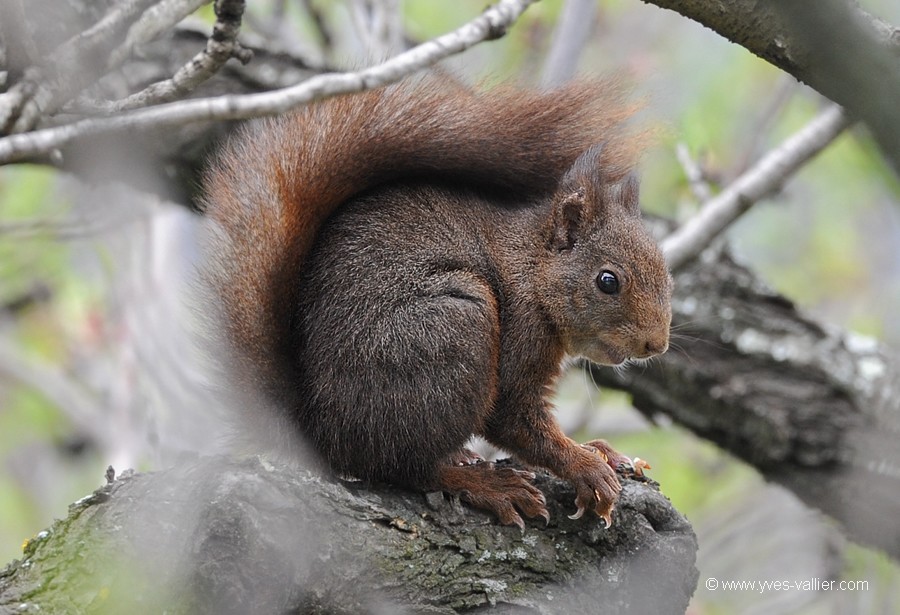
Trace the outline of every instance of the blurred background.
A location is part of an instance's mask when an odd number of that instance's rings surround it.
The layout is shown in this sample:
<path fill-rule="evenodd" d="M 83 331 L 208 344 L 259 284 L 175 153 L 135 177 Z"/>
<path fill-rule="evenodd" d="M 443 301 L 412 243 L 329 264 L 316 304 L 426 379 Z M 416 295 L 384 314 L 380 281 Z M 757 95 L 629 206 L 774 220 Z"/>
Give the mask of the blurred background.
<path fill-rule="evenodd" d="M 68 505 L 102 484 L 105 468 L 151 470 L 170 466 L 184 457 L 227 449 L 226 424 L 210 391 L 215 378 L 196 315 L 192 276 L 196 265 L 199 218 L 185 205 L 160 198 L 165 189 L 140 193 L 116 181 L 88 183 L 45 165 L 0 166 L 0 565 L 21 555 L 21 543 L 66 513 Z M 682 220 L 698 207 L 677 152 L 698 164 L 715 191 L 812 118 L 825 103 L 821 96 L 740 47 L 680 15 L 632 0 L 598 0 L 586 25 L 592 34 L 577 64 L 558 65 L 551 52 L 564 1 L 545 0 L 531 7 L 505 38 L 479 46 L 442 64 L 470 83 L 510 80 L 532 85 L 553 83 L 567 76 L 625 70 L 648 103 L 639 120 L 659 130 L 660 137 L 641 165 L 643 205 L 647 211 Z M 650 460 L 663 491 L 691 521 L 699 538 L 700 581 L 690 613 L 900 613 L 900 568 L 881 553 L 849 543 L 828 519 L 802 505 L 789 491 L 765 483 L 754 470 L 664 419 L 651 426 L 621 393 L 598 391 L 581 371 L 572 371 L 559 392 L 560 419 L 577 440 L 605 436 L 617 448 Z M 779 194 L 755 207 L 728 232 L 737 254 L 767 281 L 817 319 L 900 347 L 900 184 L 865 131 L 855 127 L 799 172 Z M 390 38 L 366 39 L 350 2 L 312 2 L 332 37 L 326 53 L 305 2 L 250 2 L 243 31 L 250 36 L 275 37 L 293 52 L 326 66 L 354 67 L 392 52 Z M 407 41 L 420 42 L 458 27 L 482 11 L 485 0 L 397 0 Z M 729 592 L 704 588 L 710 576 L 722 580 L 837 579 L 869 582 L 864 591 Z M 861 0 L 862 8 L 892 24 L 900 24 L 900 4 L 893 0 Z M 192 18 L 198 26 L 214 21 L 208 6 Z M 116 156 L 83 154 L 87 165 Z"/>

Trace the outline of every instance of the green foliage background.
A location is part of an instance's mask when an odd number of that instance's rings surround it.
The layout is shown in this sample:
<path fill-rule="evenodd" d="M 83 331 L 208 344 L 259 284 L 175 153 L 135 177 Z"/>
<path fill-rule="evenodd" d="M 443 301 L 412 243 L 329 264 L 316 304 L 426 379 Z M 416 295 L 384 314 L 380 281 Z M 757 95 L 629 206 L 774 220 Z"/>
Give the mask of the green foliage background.
<path fill-rule="evenodd" d="M 625 68 L 649 103 L 640 120 L 660 128 L 661 137 L 642 165 L 644 208 L 655 213 L 684 219 L 697 205 L 673 150 L 681 142 L 712 177 L 725 183 L 749 163 L 806 123 L 822 105 L 822 98 L 748 52 L 680 16 L 631 0 L 602 0 L 596 36 L 584 53 L 578 70 L 585 75 Z M 798 174 L 779 195 L 757 206 L 729 232 L 737 251 L 773 286 L 820 319 L 900 346 L 900 184 L 864 130 L 856 127 Z M 58 222 L 66 219 L 71 207 L 64 179 L 48 168 L 20 165 L 0 168 L 0 305 L 8 305 L 37 289 L 48 288 L 50 299 L 0 319 L 0 342 L 29 359 L 54 364 L 79 383 L 80 362 L 92 356 L 80 351 L 94 326 L 114 309 L 100 277 L 79 267 L 79 256 L 89 252 L 103 260 L 103 247 L 87 238 L 73 241 L 60 236 Z M 66 512 L 66 505 L 99 485 L 109 460 L 90 450 L 81 454 L 71 442 L 79 436 L 70 421 L 36 388 L 0 372 L 0 563 L 21 555 L 22 542 Z M 737 502 L 751 508 L 764 486 L 754 471 L 676 427 L 615 430 L 606 434 L 617 447 L 650 459 L 665 494 L 691 519 L 703 539 L 703 525 Z M 506 38 L 474 49 L 447 64 L 470 80 L 535 82 L 563 3 L 547 0 L 532 7 Z M 900 604 L 898 568 L 878 553 L 847 545 L 842 551 L 842 578 L 872 581 L 865 598 L 878 609 Z M 426 40 L 460 25 L 483 10 L 484 0 L 406 0 L 405 25 L 412 40 Z M 730 613 L 754 603 L 746 595 L 738 602 L 699 588 L 691 613 Z M 50 477 L 12 471 L 13 459 L 28 459 L 28 453 L 58 458 Z M 894 24 L 900 23 L 900 5 L 888 0 L 870 0 L 862 5 Z M 340 34 L 351 37 L 343 3 L 321 3 Z M 841 606 L 832 595 L 803 605 L 804 613 L 838 612 Z M 591 402 L 590 413 L 628 404 L 622 395 L 605 393 Z M 578 384 L 560 395 L 562 409 L 583 403 L 587 388 Z M 289 17 L 313 36 L 301 10 L 292 5 Z M 250 11 L 264 17 L 269 4 L 251 1 Z M 840 612 L 861 612 L 859 602 Z M 701 569 L 701 582 L 717 571 Z M 733 557 L 746 557 L 739 544 Z M 208 7 L 200 15 L 212 19 Z"/>

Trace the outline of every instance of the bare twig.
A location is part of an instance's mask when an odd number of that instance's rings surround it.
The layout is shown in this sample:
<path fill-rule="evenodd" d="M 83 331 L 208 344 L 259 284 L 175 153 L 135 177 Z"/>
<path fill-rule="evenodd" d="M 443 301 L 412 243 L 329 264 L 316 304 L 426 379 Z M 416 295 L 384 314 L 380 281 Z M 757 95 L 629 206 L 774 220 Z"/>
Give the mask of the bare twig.
<path fill-rule="evenodd" d="M 0 133 L 12 132 L 12 128 L 21 115 L 28 101 L 32 99 L 38 90 L 38 83 L 42 77 L 38 68 L 30 67 L 24 71 L 22 79 L 6 93 L 0 95 Z"/>
<path fill-rule="evenodd" d="M 203 5 L 207 4 L 210 0 L 161 0 L 159 3 L 147 9 L 136 22 L 130 26 L 124 41 L 111 54 L 106 68 L 111 69 L 120 66 L 128 59 L 136 47 L 156 39 L 163 34 L 169 31 L 176 25 Z"/>
<path fill-rule="evenodd" d="M 294 107 L 331 96 L 376 88 L 399 80 L 446 57 L 463 51 L 483 41 L 500 38 L 534 0 L 501 0 L 476 18 L 458 29 L 415 47 L 382 63 L 357 72 L 319 75 L 295 86 L 275 91 L 255 94 L 224 96 L 183 101 L 141 109 L 106 118 L 88 119 L 58 127 L 0 138 L 0 165 L 46 154 L 67 144 L 76 138 L 124 129 L 145 129 L 181 125 L 198 121 L 245 119 L 284 112 Z"/>
<path fill-rule="evenodd" d="M 397 0 L 355 0 L 349 3 L 350 12 L 354 26 L 355 31 L 362 40 L 365 51 L 375 57 L 386 57 L 403 49 L 404 36 L 400 8 Z"/>
<path fill-rule="evenodd" d="M 744 122 L 744 131 L 749 137 L 734 165 L 724 173 L 724 184 L 731 181 L 745 172 L 753 162 L 763 152 L 764 144 L 764 139 L 785 107 L 791 99 L 793 94 L 800 85 L 797 80 L 784 73 L 766 102 L 760 105 L 758 113 Z"/>
<path fill-rule="evenodd" d="M 12 133 L 24 132 L 34 127 L 43 115 L 54 112 L 73 95 L 94 81 L 107 70 L 106 63 L 99 60 L 114 44 L 131 22 L 157 0 L 128 0 L 114 6 L 102 19 L 85 31 L 69 39 L 52 52 L 40 68 L 32 67 L 27 71 L 23 80 L 0 98 L 0 126 Z"/>
<path fill-rule="evenodd" d="M 333 46 L 335 37 L 333 33 L 327 24 L 321 10 L 312 3 L 311 0 L 302 0 L 301 4 L 311 19 L 319 36 L 323 49 L 323 54 L 328 52 Z"/>
<path fill-rule="evenodd" d="M 897 102 L 900 98 L 900 64 L 897 60 L 900 44 L 897 27 L 883 22 L 864 12 L 857 3 L 846 0 L 819 0 L 812 2 L 773 0 L 733 0 L 729 2 L 711 2 L 707 0 L 644 0 L 649 3 L 675 11 L 702 24 L 787 72 L 832 100 L 844 106 L 852 115 L 868 124 L 872 135 L 896 173 L 900 174 L 900 124 L 897 120 Z"/>
<path fill-rule="evenodd" d="M 676 156 L 687 178 L 692 192 L 696 198 L 701 203 L 705 203 L 712 198 L 712 191 L 704 176 L 703 171 L 700 166 L 691 156 L 685 143 L 679 142 L 676 146 Z"/>
<path fill-rule="evenodd" d="M 662 249 L 671 268 L 676 270 L 701 253 L 710 243 L 717 236 L 755 203 L 778 188 L 795 172 L 836 138 L 852 122 L 840 106 L 832 105 L 823 111 L 800 131 L 790 137 L 715 197 L 706 203 L 702 210 L 662 242 Z"/>
<path fill-rule="evenodd" d="M 28 35 L 23 0 L 6 0 L 0 4 L 0 38 L 3 42 L 6 56 L 4 66 L 12 75 L 7 79 L 11 82 L 17 81 L 22 70 L 36 62 L 40 56 L 34 41 Z"/>
<path fill-rule="evenodd" d="M 563 8 L 561 16 L 553 35 L 552 43 L 542 70 L 541 84 L 546 87 L 558 86 L 572 78 L 575 74 L 579 59 L 593 31 L 596 19 L 598 3 L 593 0 L 567 0 Z"/>
<path fill-rule="evenodd" d="M 323 7 L 313 6 L 311 1 L 295 1 L 290 4 L 306 13 L 303 21 L 309 21 L 313 29 L 313 36 L 298 29 L 294 19 L 287 19 L 287 0 L 272 0 L 272 6 L 264 16 L 251 12 L 245 13 L 241 36 L 242 43 L 249 48 L 263 48 L 272 53 L 283 53 L 303 59 L 303 64 L 324 73 L 325 58 L 330 57 L 332 50 L 333 37 L 324 20 Z"/>
<path fill-rule="evenodd" d="M 116 5 L 97 23 L 87 30 L 73 37 L 61 45 L 52 55 L 53 59 L 83 58 L 103 50 L 111 49 L 126 29 L 146 10 L 159 0 L 127 0 Z"/>
<path fill-rule="evenodd" d="M 205 49 L 195 56 L 170 79 L 158 82 L 114 104 L 111 111 L 120 111 L 138 108 L 169 101 L 182 97 L 215 74 L 230 58 L 235 57 L 245 64 L 250 61 L 252 54 L 249 50 L 242 48 L 237 39 L 245 6 L 244 0 L 216 0 L 215 9 L 217 18 Z"/>

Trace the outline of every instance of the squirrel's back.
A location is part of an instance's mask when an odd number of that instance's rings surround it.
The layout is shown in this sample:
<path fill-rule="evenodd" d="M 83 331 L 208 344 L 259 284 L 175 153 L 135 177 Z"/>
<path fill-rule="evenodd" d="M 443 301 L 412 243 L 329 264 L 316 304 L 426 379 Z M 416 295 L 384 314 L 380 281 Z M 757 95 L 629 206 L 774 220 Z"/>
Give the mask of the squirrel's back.
<path fill-rule="evenodd" d="M 475 92 L 451 81 L 430 77 L 359 94 L 327 99 L 277 118 L 254 121 L 227 142 L 204 177 L 205 209 L 215 226 L 208 252 L 211 262 L 204 273 L 224 312 L 222 325 L 241 385 L 255 387 L 277 405 L 289 405 L 297 355 L 291 333 L 300 296 L 299 273 L 325 219 L 350 198 L 385 182 L 434 178 L 452 184 L 481 187 L 530 198 L 551 193 L 566 170 L 591 144 L 604 143 L 602 162 L 610 179 L 629 170 L 636 144 L 621 128 L 634 109 L 624 101 L 623 88 L 613 82 L 578 83 L 545 92 L 504 87 Z"/>

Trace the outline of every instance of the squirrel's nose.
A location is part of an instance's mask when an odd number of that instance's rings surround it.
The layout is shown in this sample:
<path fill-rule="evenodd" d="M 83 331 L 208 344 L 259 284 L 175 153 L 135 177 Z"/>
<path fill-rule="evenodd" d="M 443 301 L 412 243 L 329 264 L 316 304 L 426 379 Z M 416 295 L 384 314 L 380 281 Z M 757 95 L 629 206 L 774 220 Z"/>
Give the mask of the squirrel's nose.
<path fill-rule="evenodd" d="M 653 338 L 645 340 L 644 351 L 642 358 L 646 358 L 665 353 L 668 348 L 668 334 L 665 335 L 658 338 Z"/>
<path fill-rule="evenodd" d="M 648 341 L 646 345 L 646 350 L 650 355 L 663 354 L 668 348 L 668 341 L 658 342 L 652 341 Z"/>

